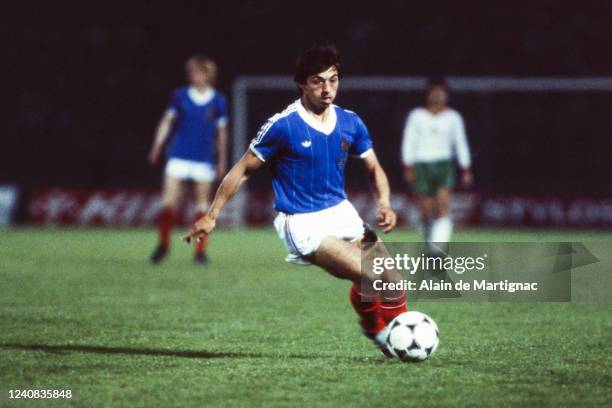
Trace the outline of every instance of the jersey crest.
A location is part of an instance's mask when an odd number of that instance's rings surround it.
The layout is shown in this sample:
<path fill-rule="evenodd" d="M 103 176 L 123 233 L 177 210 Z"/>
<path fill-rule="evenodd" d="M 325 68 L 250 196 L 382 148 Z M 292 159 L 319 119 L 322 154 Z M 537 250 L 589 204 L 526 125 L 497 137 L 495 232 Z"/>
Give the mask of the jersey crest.
<path fill-rule="evenodd" d="M 337 163 L 340 167 L 344 167 L 346 164 L 348 157 L 348 153 L 350 148 L 350 144 L 346 138 L 342 137 L 340 143 L 342 152 L 343 152 L 342 156 L 339 158 Z"/>

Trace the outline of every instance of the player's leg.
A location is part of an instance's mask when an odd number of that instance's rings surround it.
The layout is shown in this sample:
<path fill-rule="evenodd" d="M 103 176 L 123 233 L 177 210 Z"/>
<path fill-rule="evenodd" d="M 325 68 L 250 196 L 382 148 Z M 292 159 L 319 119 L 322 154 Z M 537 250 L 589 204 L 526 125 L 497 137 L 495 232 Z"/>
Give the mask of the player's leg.
<path fill-rule="evenodd" d="M 377 297 L 380 304 L 379 312 L 385 324 L 393 318 L 406 310 L 405 291 L 375 290 L 372 283 L 377 280 L 387 283 L 397 283 L 401 282 L 401 277 L 395 269 L 385 270 L 382 275 L 375 275 L 371 267 L 362 268 L 362 262 L 372 265 L 375 258 L 386 258 L 390 256 L 384 245 L 369 226 L 365 224 L 352 205 L 346 201 L 330 211 L 330 215 L 325 224 L 331 228 L 330 232 L 337 238 L 337 242 L 328 237 L 322 241 L 315 252 L 315 259 L 328 271 L 336 276 L 352 280 L 353 288 L 351 292 L 353 296 L 351 300 L 354 306 L 354 295 L 358 294 L 366 303 Z M 347 245 L 343 240 L 352 240 L 352 247 L 350 251 L 344 251 L 334 246 Z M 350 272 L 352 276 L 342 276 Z M 361 312 L 356 307 L 357 313 Z"/>
<path fill-rule="evenodd" d="M 434 220 L 432 224 L 431 241 L 436 245 L 442 247 L 438 249 L 445 253 L 452 233 L 453 226 L 449 211 L 449 205 L 451 197 L 451 192 L 449 188 L 445 187 L 440 187 L 436 193 L 434 201 Z"/>
<path fill-rule="evenodd" d="M 350 302 L 359 316 L 359 323 L 365 335 L 374 340 L 377 334 L 381 333 L 385 327 L 385 324 L 380 307 L 380 299 L 377 293 L 362 291 L 361 252 L 358 242 L 350 243 L 334 237 L 325 237 L 311 258 L 312 262 L 337 278 L 353 281 L 349 293 Z M 370 285 L 362 285 L 366 288 Z"/>
<path fill-rule="evenodd" d="M 451 196 L 451 191 L 446 187 L 440 187 L 437 191 L 434 197 L 434 218 L 437 219 L 447 217 L 449 216 L 449 207 Z"/>
<path fill-rule="evenodd" d="M 206 181 L 204 182 L 195 182 L 194 189 L 197 204 L 196 221 L 204 216 L 210 204 L 210 199 L 211 183 Z M 196 240 L 194 258 L 195 262 L 204 264 L 207 263 L 208 259 L 206 252 L 208 244 L 208 236 L 206 236 L 200 240 Z"/>
<path fill-rule="evenodd" d="M 406 311 L 405 291 L 396 290 L 374 291 L 373 282 L 378 279 L 385 283 L 398 283 L 402 277 L 393 269 L 386 270 L 380 275 L 375 275 L 369 271 L 362 269 L 362 256 L 373 258 L 379 256 L 388 256 L 387 252 L 382 245 L 365 245 L 359 241 L 349 243 L 334 237 L 325 237 L 313 255 L 313 262 L 334 276 L 352 281 L 350 295 L 351 303 L 360 316 L 360 322 L 366 335 L 373 337 L 384 329 L 385 325 L 398 315 Z"/>
<path fill-rule="evenodd" d="M 361 266 L 361 253 L 358 243 L 350 243 L 334 237 L 329 236 L 323 239 L 311 258 L 313 263 L 325 270 L 335 277 L 342 279 L 349 280 L 360 285 L 362 279 Z"/>
<path fill-rule="evenodd" d="M 436 243 L 439 248 L 440 252 L 447 252 L 450 239 L 453 227 L 449 209 L 449 205 L 451 197 L 451 192 L 455 182 L 455 172 L 453 163 L 449 161 L 443 161 L 435 164 L 435 172 L 436 184 L 434 206 L 434 221 L 432 224 L 432 242 Z"/>
<path fill-rule="evenodd" d="M 407 311 L 406 302 L 406 292 L 403 290 L 389 291 L 391 290 L 384 290 L 378 292 L 381 302 L 380 308 L 382 317 L 387 326 L 396 316 Z M 360 241 L 360 247 L 363 257 L 371 262 L 374 258 L 390 258 L 391 256 L 380 238 L 366 225 L 366 231 L 363 237 Z M 402 278 L 398 271 L 394 269 L 389 269 L 384 271 L 382 277 L 385 282 L 391 282 L 396 283 L 400 282 Z M 382 276 L 374 276 L 372 271 L 366 269 L 365 273 L 368 273 L 375 278 Z"/>
<path fill-rule="evenodd" d="M 431 233 L 432 225 L 434 218 L 434 197 L 428 195 L 422 194 L 417 194 L 417 201 L 419 209 L 420 215 L 420 228 L 422 232 L 424 242 L 431 242 Z"/>
<path fill-rule="evenodd" d="M 170 248 L 170 237 L 173 226 L 175 222 L 176 215 L 175 210 L 177 203 L 181 195 L 183 183 L 181 179 L 167 174 L 164 176 L 162 196 L 162 207 L 157 217 L 158 227 L 159 243 L 151 258 L 152 263 L 158 263 L 162 261 L 168 253 Z"/>
<path fill-rule="evenodd" d="M 300 264 L 315 264 L 324 269 L 333 276 L 353 282 L 350 291 L 350 300 L 359 316 L 364 333 L 374 340 L 384 353 L 384 343 L 377 339 L 377 335 L 382 334 L 385 326 L 381 304 L 380 294 L 372 288 L 373 276 L 362 276 L 362 250 L 373 252 L 381 250 L 382 246 L 370 244 L 378 240 L 374 233 L 368 230 L 350 202 L 346 201 L 334 207 L 317 213 L 288 215 L 280 213 L 275 220 L 274 224 L 289 253 L 285 261 Z M 393 277 L 388 272 L 378 279 L 389 282 Z M 362 247 L 362 237 L 370 242 Z"/>
<path fill-rule="evenodd" d="M 431 228 L 434 217 L 433 211 L 434 205 L 434 200 L 433 177 L 432 164 L 428 163 L 416 163 L 414 167 L 415 181 L 413 185 L 413 190 L 416 196 L 420 215 L 420 222 L 419 229 L 421 230 L 424 242 L 430 242 L 431 234 Z"/>

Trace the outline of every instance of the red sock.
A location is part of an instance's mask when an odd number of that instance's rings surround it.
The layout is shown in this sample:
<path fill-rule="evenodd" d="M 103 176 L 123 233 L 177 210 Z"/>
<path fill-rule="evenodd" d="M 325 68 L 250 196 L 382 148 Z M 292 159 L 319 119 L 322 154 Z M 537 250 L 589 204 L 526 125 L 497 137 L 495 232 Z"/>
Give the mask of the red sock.
<path fill-rule="evenodd" d="M 175 220 L 175 216 L 174 211 L 171 207 L 164 207 L 161 211 L 158 216 L 158 223 L 159 239 L 160 243 L 164 248 L 168 249 L 170 244 L 170 234 Z"/>
<path fill-rule="evenodd" d="M 378 295 L 369 295 L 361 293 L 357 284 L 353 283 L 350 289 L 350 301 L 360 318 L 359 322 L 364 332 L 367 336 L 372 337 L 378 333 L 385 327 L 385 323 L 382 317 Z"/>
<path fill-rule="evenodd" d="M 400 296 L 393 298 L 388 297 L 383 300 L 380 307 L 381 307 L 382 317 L 386 325 L 390 323 L 394 318 L 403 313 L 407 311 L 406 300 L 406 293 L 402 292 Z"/>
<path fill-rule="evenodd" d="M 200 240 L 196 240 L 195 247 L 195 252 L 198 253 L 202 253 L 206 251 L 208 243 L 208 236 L 206 235 Z M 203 212 L 197 212 L 196 214 L 195 221 L 197 221 L 205 215 Z"/>

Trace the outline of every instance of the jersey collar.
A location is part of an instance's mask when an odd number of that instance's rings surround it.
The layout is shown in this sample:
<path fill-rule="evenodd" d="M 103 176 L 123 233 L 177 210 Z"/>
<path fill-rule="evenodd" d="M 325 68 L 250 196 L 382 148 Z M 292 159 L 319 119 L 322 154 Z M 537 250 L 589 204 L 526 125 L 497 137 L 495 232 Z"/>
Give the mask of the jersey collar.
<path fill-rule="evenodd" d="M 199 92 L 195 87 L 189 87 L 188 91 L 188 95 L 192 102 L 197 105 L 202 106 L 206 104 L 211 101 L 215 97 L 215 93 L 214 89 L 210 87 L 206 89 L 203 93 Z"/>
<path fill-rule="evenodd" d="M 335 105 L 332 105 L 330 115 L 325 123 L 322 123 L 316 120 L 310 115 L 308 113 L 302 104 L 301 100 L 299 99 L 295 101 L 295 102 L 299 116 L 311 127 L 320 132 L 326 135 L 330 135 L 334 130 L 336 126 L 337 120 Z"/>

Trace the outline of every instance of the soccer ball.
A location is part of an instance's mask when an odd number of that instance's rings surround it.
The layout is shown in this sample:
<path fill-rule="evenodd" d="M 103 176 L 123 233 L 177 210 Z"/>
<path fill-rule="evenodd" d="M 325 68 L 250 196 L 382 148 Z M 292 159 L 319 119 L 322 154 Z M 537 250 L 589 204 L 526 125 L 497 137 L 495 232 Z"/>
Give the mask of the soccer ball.
<path fill-rule="evenodd" d="M 386 341 L 387 348 L 392 355 L 403 361 L 412 362 L 419 362 L 425 360 L 434 353 L 438 346 L 439 342 L 439 332 L 436 323 L 429 317 L 421 312 L 413 311 L 409 311 L 398 316 L 390 323 Z"/>

